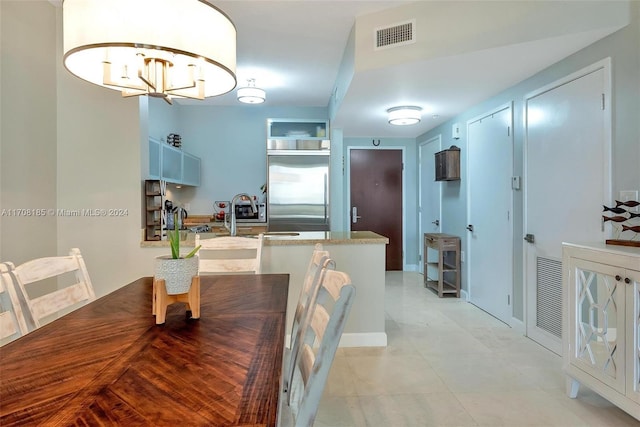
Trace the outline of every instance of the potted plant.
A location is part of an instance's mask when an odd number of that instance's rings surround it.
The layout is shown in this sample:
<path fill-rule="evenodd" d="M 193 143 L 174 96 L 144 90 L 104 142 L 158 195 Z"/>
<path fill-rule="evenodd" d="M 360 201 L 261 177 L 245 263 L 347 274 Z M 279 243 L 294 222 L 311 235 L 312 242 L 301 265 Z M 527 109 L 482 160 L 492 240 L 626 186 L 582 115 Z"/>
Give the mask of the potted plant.
<path fill-rule="evenodd" d="M 164 279 L 167 292 L 168 295 L 182 294 L 188 292 L 191 285 L 192 278 L 198 275 L 198 258 L 194 256 L 200 248 L 200 246 L 196 247 L 184 257 L 180 257 L 180 233 L 177 224 L 176 214 L 174 214 L 174 230 L 168 230 L 167 232 L 171 250 L 171 256 L 161 256 L 156 258 L 154 279 Z"/>

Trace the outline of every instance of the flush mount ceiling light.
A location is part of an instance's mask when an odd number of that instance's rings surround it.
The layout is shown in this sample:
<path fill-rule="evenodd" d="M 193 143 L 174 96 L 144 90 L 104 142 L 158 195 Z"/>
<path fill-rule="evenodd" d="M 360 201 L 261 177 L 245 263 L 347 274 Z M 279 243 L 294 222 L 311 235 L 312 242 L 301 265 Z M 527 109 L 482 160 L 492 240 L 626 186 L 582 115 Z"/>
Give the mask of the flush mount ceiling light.
<path fill-rule="evenodd" d="M 259 88 L 255 88 L 255 79 L 248 79 L 246 87 L 239 88 L 237 92 L 237 97 L 238 101 L 245 103 L 254 104 L 263 103 L 265 100 L 265 91 Z"/>
<path fill-rule="evenodd" d="M 410 125 L 415 124 L 421 121 L 421 114 L 422 108 L 414 106 L 402 106 L 398 107 L 391 108 L 387 110 L 388 116 L 388 122 L 393 125 Z"/>
<path fill-rule="evenodd" d="M 186 98 L 201 99 L 230 92 L 236 85 L 236 29 L 231 20 L 221 11 L 205 1 L 193 0 L 63 0 L 63 15 L 64 66 L 73 74 L 96 85 L 122 91 L 123 96 L 147 95 L 162 98 L 170 104 L 172 98 Z"/>

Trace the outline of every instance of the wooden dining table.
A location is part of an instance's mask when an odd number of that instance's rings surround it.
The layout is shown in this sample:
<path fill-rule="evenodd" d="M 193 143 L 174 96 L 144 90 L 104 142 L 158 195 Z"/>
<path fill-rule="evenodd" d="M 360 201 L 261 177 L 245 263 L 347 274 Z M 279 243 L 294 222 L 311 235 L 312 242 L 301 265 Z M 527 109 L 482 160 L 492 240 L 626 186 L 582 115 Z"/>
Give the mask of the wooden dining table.
<path fill-rule="evenodd" d="M 285 274 L 201 276 L 201 319 L 187 318 L 185 304 L 169 305 L 165 325 L 156 325 L 151 311 L 152 277 L 141 278 L 0 348 L 0 426 L 25 425 L 65 426 L 70 425 L 173 426 L 276 426 L 285 332 L 285 323 L 289 276 Z"/>

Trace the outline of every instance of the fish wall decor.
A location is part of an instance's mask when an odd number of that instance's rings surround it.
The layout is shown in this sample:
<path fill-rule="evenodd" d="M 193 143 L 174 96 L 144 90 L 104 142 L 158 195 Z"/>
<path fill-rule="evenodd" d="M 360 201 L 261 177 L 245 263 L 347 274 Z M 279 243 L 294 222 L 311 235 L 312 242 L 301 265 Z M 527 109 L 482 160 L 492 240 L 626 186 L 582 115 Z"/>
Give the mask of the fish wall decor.
<path fill-rule="evenodd" d="M 640 226 L 630 226 L 622 225 L 622 231 L 632 231 L 636 233 L 640 233 Z"/>
<path fill-rule="evenodd" d="M 623 206 L 631 207 L 635 207 L 640 205 L 640 202 L 631 200 L 623 202 L 616 200 L 616 207 Z"/>
<path fill-rule="evenodd" d="M 618 207 L 608 207 L 604 205 L 603 206 L 603 212 L 610 211 L 617 214 L 622 214 L 627 212 L 626 209 Z"/>
<path fill-rule="evenodd" d="M 602 217 L 604 222 L 611 221 L 621 223 L 619 222 L 624 222 L 628 220 L 628 218 L 621 216 L 608 217 L 603 215 Z"/>

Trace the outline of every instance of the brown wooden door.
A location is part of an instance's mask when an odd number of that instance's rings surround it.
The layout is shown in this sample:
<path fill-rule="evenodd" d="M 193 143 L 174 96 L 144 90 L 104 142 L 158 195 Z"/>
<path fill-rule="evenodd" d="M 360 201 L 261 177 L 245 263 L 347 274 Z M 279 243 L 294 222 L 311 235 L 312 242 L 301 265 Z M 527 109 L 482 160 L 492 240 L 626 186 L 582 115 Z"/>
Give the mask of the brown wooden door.
<path fill-rule="evenodd" d="M 403 216 L 402 197 L 402 150 L 379 150 L 355 149 L 350 151 L 350 167 L 351 231 L 372 231 L 389 238 L 389 243 L 386 248 L 386 270 L 403 270 L 402 235 Z M 357 208 L 357 222 L 353 222 L 353 207 Z"/>

